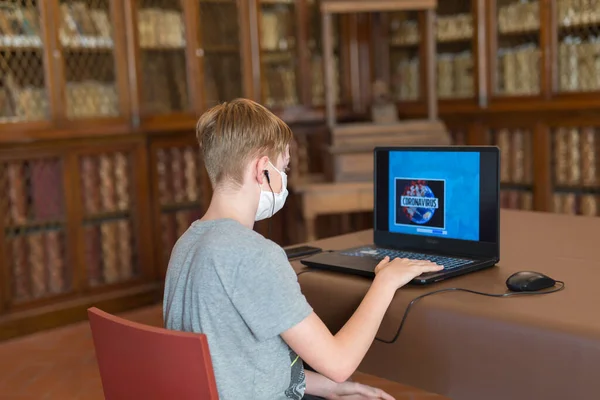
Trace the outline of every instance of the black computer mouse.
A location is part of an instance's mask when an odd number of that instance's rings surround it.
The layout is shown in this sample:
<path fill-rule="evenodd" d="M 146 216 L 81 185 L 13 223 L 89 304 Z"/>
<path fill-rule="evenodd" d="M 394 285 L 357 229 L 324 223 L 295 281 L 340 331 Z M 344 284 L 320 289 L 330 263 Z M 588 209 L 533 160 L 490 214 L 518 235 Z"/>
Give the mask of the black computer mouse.
<path fill-rule="evenodd" d="M 538 291 L 552 287 L 556 284 L 555 280 L 541 273 L 529 271 L 523 271 L 512 274 L 507 280 L 506 284 L 509 290 L 517 292 L 534 291 Z"/>

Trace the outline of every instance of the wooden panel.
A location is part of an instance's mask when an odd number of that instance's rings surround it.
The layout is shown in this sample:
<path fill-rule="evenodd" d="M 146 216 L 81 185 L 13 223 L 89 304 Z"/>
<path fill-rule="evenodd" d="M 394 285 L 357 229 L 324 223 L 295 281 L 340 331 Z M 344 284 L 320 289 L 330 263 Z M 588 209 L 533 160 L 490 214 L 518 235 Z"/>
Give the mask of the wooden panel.
<path fill-rule="evenodd" d="M 327 0 L 322 1 L 321 8 L 322 12 L 335 13 L 353 13 L 376 12 L 411 10 L 418 10 L 435 9 L 437 5 L 437 0 L 372 0 L 368 1 L 358 0 Z"/>

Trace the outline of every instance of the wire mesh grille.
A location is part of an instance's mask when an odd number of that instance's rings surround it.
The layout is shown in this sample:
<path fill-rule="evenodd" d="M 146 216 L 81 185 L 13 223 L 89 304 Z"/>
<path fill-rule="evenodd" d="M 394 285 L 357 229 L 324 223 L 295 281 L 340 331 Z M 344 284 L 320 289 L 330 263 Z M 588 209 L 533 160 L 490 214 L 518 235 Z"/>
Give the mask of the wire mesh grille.
<path fill-rule="evenodd" d="M 66 87 L 66 95 L 67 115 L 68 119 L 76 119 L 102 117 L 114 117 L 119 115 L 119 101 L 116 80 L 116 71 L 114 55 L 113 27 L 110 18 L 110 7 L 109 0 L 93 0 L 83 1 L 61 0 L 60 7 L 60 22 L 59 35 L 61 44 L 64 50 L 64 60 Z"/>
<path fill-rule="evenodd" d="M 131 280 L 139 276 L 136 237 L 133 230 L 132 203 L 132 170 L 131 154 L 127 152 L 115 152 L 96 155 L 85 155 L 80 158 L 80 174 L 82 199 L 84 214 L 84 235 L 88 284 L 91 286 L 106 285 Z"/>
<path fill-rule="evenodd" d="M 261 5 L 260 21 L 261 43 L 262 80 L 263 102 L 267 107 L 285 107 L 297 105 L 299 101 L 297 88 L 296 71 L 297 66 L 295 29 L 296 21 L 294 2 L 290 1 L 280 2 L 274 2 L 262 0 Z"/>
<path fill-rule="evenodd" d="M 496 82 L 496 94 L 503 95 L 536 95 L 540 93 L 541 74 L 540 25 L 540 8 L 538 0 L 497 0 L 498 40 Z"/>
<path fill-rule="evenodd" d="M 204 53 L 204 95 L 208 107 L 243 96 L 243 82 L 240 53 L 240 36 L 238 18 L 239 18 L 237 5 L 236 1 L 229 1 L 209 2 L 200 0 L 200 20 Z"/>
<path fill-rule="evenodd" d="M 505 208 L 533 210 L 533 196 L 532 192 L 533 176 L 533 162 L 532 131 L 524 129 L 500 129 L 491 133 L 492 143 L 500 148 L 500 177 L 502 189 L 501 192 L 501 206 Z"/>
<path fill-rule="evenodd" d="M 437 82 L 438 94 L 441 99 L 474 97 L 474 72 L 473 45 L 474 27 L 471 0 L 459 0 L 451 2 L 440 2 L 437 11 L 436 37 L 437 41 Z"/>
<path fill-rule="evenodd" d="M 145 0 L 140 2 L 138 10 L 138 32 L 141 57 L 140 65 L 141 73 L 141 98 L 143 112 L 147 114 L 165 114 L 173 112 L 185 111 L 190 108 L 187 82 L 185 27 L 181 2 L 177 0 Z"/>
<path fill-rule="evenodd" d="M 13 304 L 69 292 L 71 288 L 72 270 L 67 254 L 65 232 L 65 210 L 62 160 L 57 158 L 41 158 L 37 159 L 0 162 L 0 192 L 6 195 L 0 197 L 0 215 L 4 216 L 5 241 L 6 257 L 4 261 L 8 267 L 11 285 L 11 297 Z"/>
<path fill-rule="evenodd" d="M 420 98 L 420 71 L 419 48 L 420 40 L 418 12 L 394 12 L 390 14 L 390 51 L 391 73 L 393 92 L 396 99 L 402 101 L 412 101 Z"/>
<path fill-rule="evenodd" d="M 203 201 L 203 190 L 208 187 L 207 182 L 203 182 L 201 168 L 199 150 L 197 146 L 171 146 L 157 149 L 156 156 L 156 168 L 158 187 L 158 198 L 161 210 L 161 217 L 160 215 L 163 262 L 166 267 L 172 249 L 177 239 L 181 236 L 194 220 L 199 218 L 204 207 Z"/>
<path fill-rule="evenodd" d="M 600 131 L 594 127 L 562 127 L 555 130 L 553 136 L 553 177 L 555 190 L 554 199 L 554 211 L 558 213 L 592 215 L 600 215 Z"/>
<path fill-rule="evenodd" d="M 600 23 L 600 3 L 594 0 L 583 1 L 567 0 L 556 0 L 556 10 L 558 26 L 558 68 L 559 76 L 558 83 L 560 92 L 578 92 L 595 91 L 600 89 L 600 77 L 597 72 L 600 68 L 600 33 L 598 23 Z"/>
<path fill-rule="evenodd" d="M 37 121 L 49 119 L 49 101 L 44 77 L 43 48 L 44 44 L 42 38 L 40 25 L 40 13 L 36 1 L 25 0 L 23 1 L 0 2 L 0 123 Z"/>

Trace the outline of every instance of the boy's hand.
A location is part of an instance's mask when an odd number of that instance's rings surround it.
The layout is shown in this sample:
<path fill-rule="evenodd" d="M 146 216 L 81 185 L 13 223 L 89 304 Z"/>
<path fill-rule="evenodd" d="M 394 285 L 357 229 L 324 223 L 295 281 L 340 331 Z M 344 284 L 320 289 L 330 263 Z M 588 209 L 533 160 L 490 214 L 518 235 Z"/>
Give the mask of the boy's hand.
<path fill-rule="evenodd" d="M 393 286 L 395 290 L 405 285 L 415 278 L 426 272 L 436 272 L 442 270 L 444 267 L 429 261 L 403 259 L 397 258 L 390 261 L 390 258 L 386 256 L 376 267 L 375 270 L 376 277 L 380 277 L 383 278 Z"/>
<path fill-rule="evenodd" d="M 392 396 L 380 389 L 361 384 L 356 382 L 347 381 L 336 385 L 331 394 L 326 398 L 329 400 L 396 400 Z"/>

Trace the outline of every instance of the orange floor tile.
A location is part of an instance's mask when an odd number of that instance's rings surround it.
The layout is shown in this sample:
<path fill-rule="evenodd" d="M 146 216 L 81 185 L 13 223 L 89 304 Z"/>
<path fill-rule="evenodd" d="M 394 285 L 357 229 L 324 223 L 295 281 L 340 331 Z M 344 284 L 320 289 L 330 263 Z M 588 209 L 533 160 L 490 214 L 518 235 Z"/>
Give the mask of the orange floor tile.
<path fill-rule="evenodd" d="M 30 336 L 0 343 L 0 400 L 35 399 L 69 400 L 73 399 L 103 400 L 102 389 L 94 352 L 91 334 L 87 321 L 70 326 L 35 334 Z M 400 400 L 444 400 L 444 397 L 426 393 L 420 390 L 366 375 L 358 373 L 353 377 L 357 381 L 380 387 Z M 161 306 L 155 306 L 123 314 L 122 317 L 138 322 L 158 326 L 162 324 Z"/>

